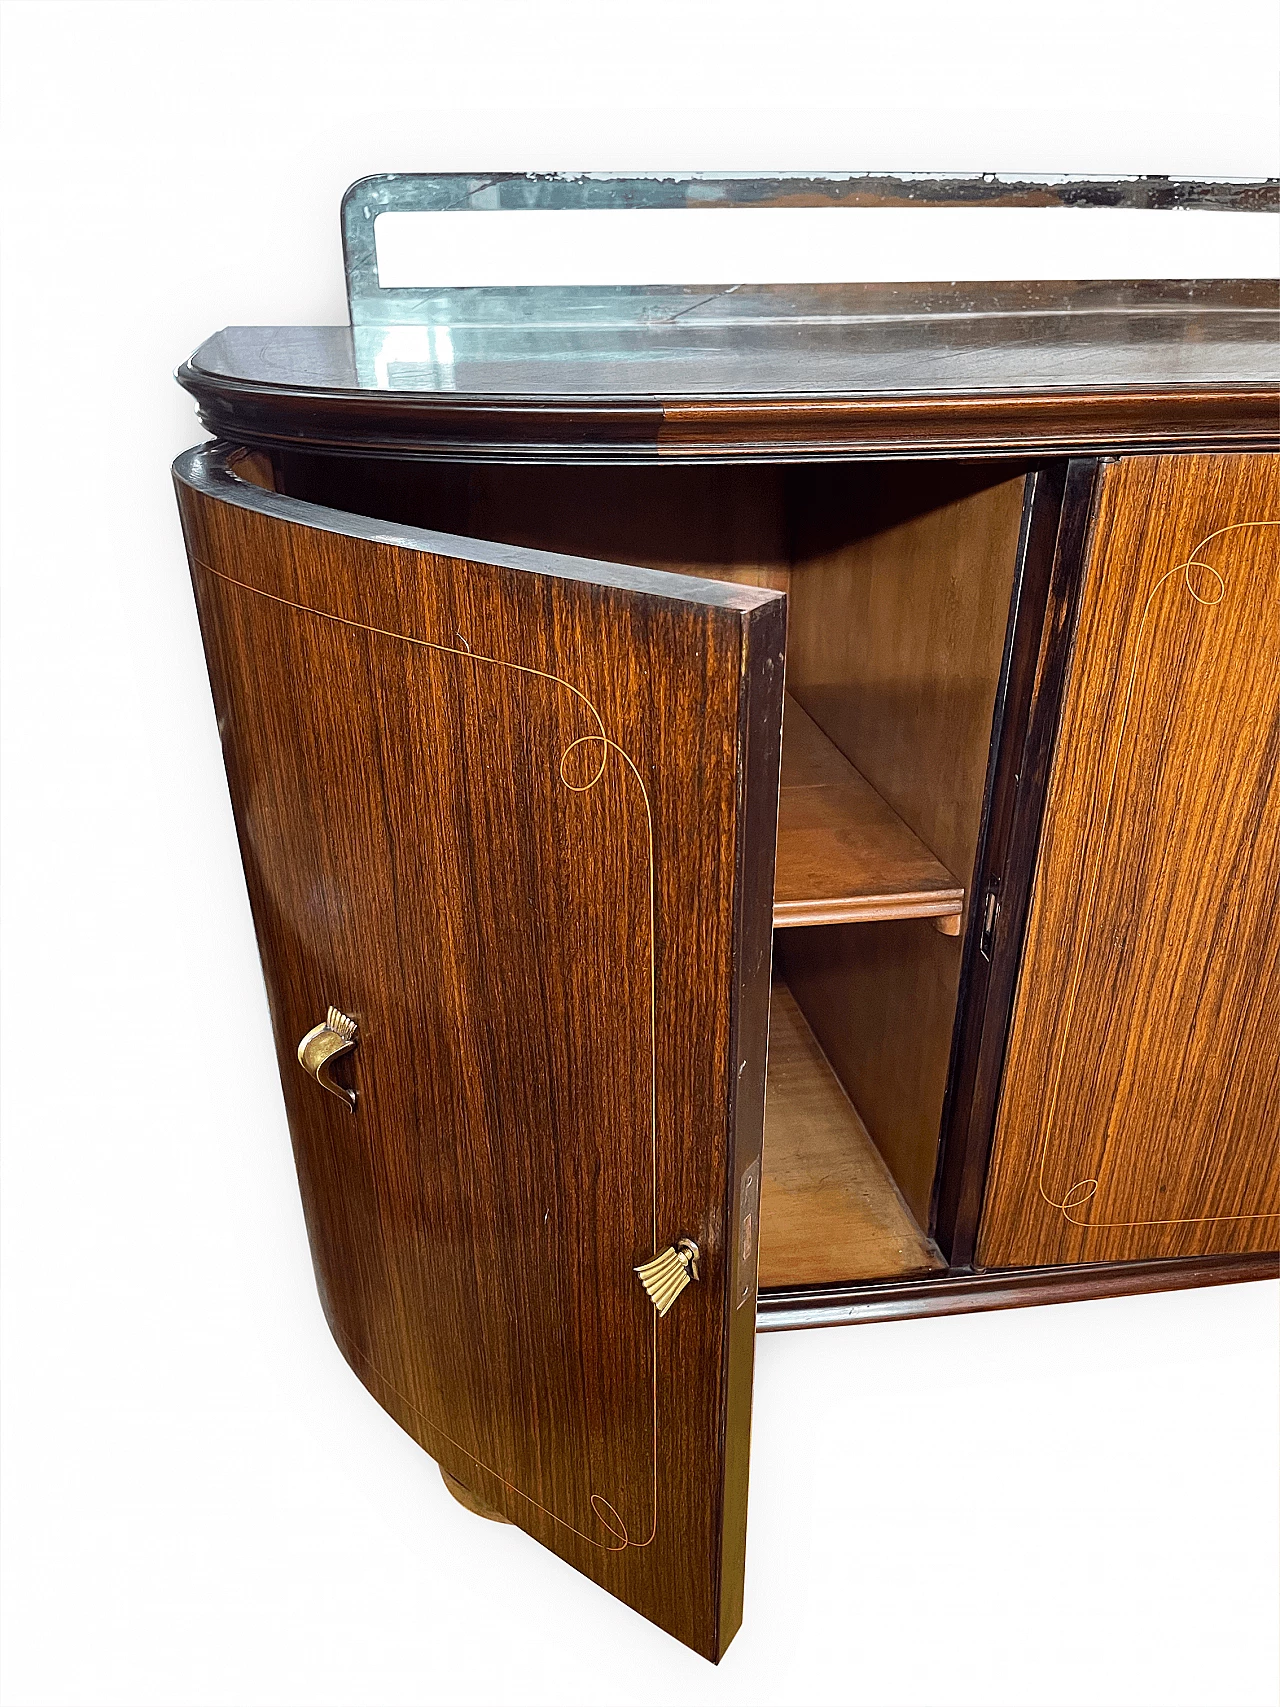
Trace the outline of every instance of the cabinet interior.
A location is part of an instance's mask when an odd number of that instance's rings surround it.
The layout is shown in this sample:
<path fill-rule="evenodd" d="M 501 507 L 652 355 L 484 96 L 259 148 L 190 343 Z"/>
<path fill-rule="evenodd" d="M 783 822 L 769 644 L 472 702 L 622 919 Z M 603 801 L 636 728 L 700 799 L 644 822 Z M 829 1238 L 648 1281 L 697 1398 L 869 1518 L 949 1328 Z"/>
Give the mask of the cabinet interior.
<path fill-rule="evenodd" d="M 255 483 L 340 510 L 469 536 L 788 591 L 787 682 L 774 913 L 774 973 L 760 1227 L 760 1285 L 771 1289 L 926 1274 L 947 1264 L 929 1235 L 930 1209 L 974 866 L 1024 503 L 1024 471 L 1010 464 L 914 463 L 608 467 L 461 465 L 287 451 L 241 454 L 235 472 Z"/>

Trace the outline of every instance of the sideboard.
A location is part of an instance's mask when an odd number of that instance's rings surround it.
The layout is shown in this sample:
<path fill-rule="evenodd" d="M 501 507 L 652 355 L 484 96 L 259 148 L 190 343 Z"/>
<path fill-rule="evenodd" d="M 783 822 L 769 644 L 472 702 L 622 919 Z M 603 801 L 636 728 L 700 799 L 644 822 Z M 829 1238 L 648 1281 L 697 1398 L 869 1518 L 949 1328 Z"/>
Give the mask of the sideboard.
<path fill-rule="evenodd" d="M 359 1377 L 475 1508 L 512 1521 L 698 1651 L 718 1659 L 740 1622 L 754 1331 L 988 1308 L 1275 1276 L 1280 1235 L 1280 399 L 1274 283 L 1173 282 L 809 287 L 766 315 L 712 292 L 672 314 L 658 292 L 616 324 L 519 321 L 397 340 L 381 327 L 228 328 L 179 371 L 215 441 L 179 457 L 175 478 L 321 1297 L 338 1344 Z"/>

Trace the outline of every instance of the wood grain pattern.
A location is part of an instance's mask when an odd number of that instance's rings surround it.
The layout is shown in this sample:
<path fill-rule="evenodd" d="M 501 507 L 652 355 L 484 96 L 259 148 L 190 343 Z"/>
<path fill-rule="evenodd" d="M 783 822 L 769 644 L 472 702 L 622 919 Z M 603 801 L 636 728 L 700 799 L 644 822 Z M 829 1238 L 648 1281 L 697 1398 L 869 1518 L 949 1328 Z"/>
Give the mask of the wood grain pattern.
<path fill-rule="evenodd" d="M 293 450 L 276 452 L 283 490 L 309 501 L 466 536 L 785 591 L 790 580 L 785 508 L 785 470 L 723 467 L 632 468 L 489 466 L 333 456 Z"/>
<path fill-rule="evenodd" d="M 903 457 L 924 454 L 956 457 L 1063 456 L 1119 450 L 1158 449 L 1183 445 L 1265 447 L 1274 444 L 1278 394 L 1273 385 L 1250 387 L 1209 386 L 1202 389 L 1157 386 L 1074 394 L 1055 388 L 986 396 L 959 388 L 946 397 L 929 396 L 824 400 L 724 398 L 668 403 L 664 408 L 657 444 L 659 457 L 686 460 L 715 456 L 764 458 Z"/>
<path fill-rule="evenodd" d="M 1059 455 L 1186 446 L 1270 446 L 1276 441 L 1276 284 L 1268 281 L 1028 282 L 793 287 L 780 312 L 735 317 L 732 293 L 714 292 L 677 314 L 662 300 L 638 326 L 540 326 L 522 343 L 459 330 L 447 378 L 424 373 L 405 388 L 362 384 L 349 327 L 231 327 L 207 341 L 178 373 L 214 435 L 275 450 L 297 446 L 460 461 L 617 463 L 860 457 Z"/>
<path fill-rule="evenodd" d="M 1182 457 L 1126 460 L 1107 469 L 1103 480 L 1049 795 L 979 1246 L 983 1265 L 1114 1260 L 1273 1249 L 1280 1231 L 1280 791 L 1280 457 Z"/>
<path fill-rule="evenodd" d="M 850 471 L 836 467 L 796 470 L 793 503 L 796 527 L 788 644 L 788 688 L 799 703 L 959 883 L 967 889 L 974 864 L 1024 504 L 1025 477 L 995 471 L 933 467 Z M 788 982 L 920 1223 L 928 1220 L 961 966 L 961 942 L 916 923 L 885 923 L 787 932 L 778 937 L 777 952 Z"/>
<path fill-rule="evenodd" d="M 766 609 L 772 624 L 754 671 L 744 650 L 744 692 L 739 696 L 739 831 L 735 856 L 736 908 L 732 951 L 733 997 L 730 1006 L 730 1102 L 731 1164 L 724 1218 L 732 1248 L 729 1270 L 729 1311 L 723 1329 L 723 1519 L 718 1566 L 719 1629 L 717 1654 L 722 1653 L 742 1621 L 746 1552 L 758 1236 L 752 1239 L 750 1209 L 760 1177 L 766 1084 L 772 932 L 771 909 L 776 836 L 784 676 L 785 604 L 775 598 Z"/>
<path fill-rule="evenodd" d="M 226 459 L 226 467 L 237 479 L 269 491 L 279 490 L 273 459 L 269 453 L 246 448 L 237 448 L 230 451 Z"/>
<path fill-rule="evenodd" d="M 739 1146 L 760 1147 L 760 1120 L 738 1086 L 764 1078 L 768 961 L 757 954 L 758 1002 L 740 943 L 752 931 L 769 939 L 769 891 L 745 842 L 747 813 L 776 790 L 783 600 L 765 591 L 719 586 L 496 548 L 477 560 L 455 539 L 340 519 L 230 478 L 216 451 L 182 458 L 176 476 L 322 1301 L 341 1349 L 378 1401 L 474 1494 L 701 1653 L 719 1656 L 739 1597 L 746 1479 L 726 1494 L 728 1415 L 749 1405 L 751 1310 L 729 1310 L 731 1220 Z M 297 1068 L 296 1043 L 334 1001 L 358 1020 L 355 1118 Z M 699 1241 L 703 1276 L 659 1326 L 631 1268 L 681 1234 Z M 753 758 L 743 738 L 757 703 Z"/>
<path fill-rule="evenodd" d="M 1273 1252 L 1181 1259 L 1071 1265 L 979 1272 L 960 1270 L 901 1281 L 869 1282 L 843 1286 L 776 1288 L 760 1292 L 757 1321 L 760 1332 L 901 1320 L 1127 1296 L 1279 1278 L 1280 1254 Z"/>
<path fill-rule="evenodd" d="M 964 943 L 953 1058 L 944 1107 L 941 1146 L 930 1232 L 954 1266 L 966 1269 L 973 1263 L 994 1125 L 999 1083 L 1039 837 L 1050 760 L 1070 646 L 1098 463 L 1087 459 L 1050 465 L 1029 473 L 1025 524 L 1016 574 L 1010 635 L 996 701 L 993 759 L 973 881 L 974 915 Z"/>
<path fill-rule="evenodd" d="M 888 919 L 959 916 L 963 909 L 964 889 L 817 726 L 794 698 L 788 695 L 785 709 L 773 916 L 774 928 Z"/>
<path fill-rule="evenodd" d="M 508 1525 L 511 1521 L 504 1514 L 483 1502 L 455 1476 L 442 1468 L 441 1473 L 442 1479 L 447 1490 L 462 1506 L 476 1516 L 486 1520 Z"/>
<path fill-rule="evenodd" d="M 772 998 L 761 1206 L 759 1283 L 763 1287 L 797 1286 L 929 1273 L 947 1266 L 912 1218 L 890 1174 L 785 984 L 777 981 Z"/>

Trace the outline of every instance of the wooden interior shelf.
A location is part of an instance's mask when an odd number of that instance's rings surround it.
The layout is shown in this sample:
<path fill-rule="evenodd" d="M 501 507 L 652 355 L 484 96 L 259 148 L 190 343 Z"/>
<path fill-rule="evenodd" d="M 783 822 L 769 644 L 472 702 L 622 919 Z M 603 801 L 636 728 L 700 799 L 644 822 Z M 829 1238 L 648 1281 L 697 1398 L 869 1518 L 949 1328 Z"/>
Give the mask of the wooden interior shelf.
<path fill-rule="evenodd" d="M 773 920 L 775 928 L 917 917 L 934 919 L 946 935 L 958 934 L 964 898 L 963 887 L 793 699 L 786 696 Z"/>
<path fill-rule="evenodd" d="M 916 1223 L 857 1112 L 826 1059 L 785 982 L 775 981 L 772 988 L 760 1219 L 759 1285 L 766 1288 L 923 1274 L 946 1268 L 944 1259 Z"/>

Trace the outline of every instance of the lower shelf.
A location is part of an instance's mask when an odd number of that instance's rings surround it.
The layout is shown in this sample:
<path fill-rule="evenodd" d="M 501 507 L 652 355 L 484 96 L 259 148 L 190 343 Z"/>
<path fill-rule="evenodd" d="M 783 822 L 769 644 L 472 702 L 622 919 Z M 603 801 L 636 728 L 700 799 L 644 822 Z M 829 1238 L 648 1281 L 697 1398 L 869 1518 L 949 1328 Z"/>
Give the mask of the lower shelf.
<path fill-rule="evenodd" d="M 930 1274 L 946 1267 L 938 1250 L 916 1224 L 858 1114 L 832 1070 L 785 983 L 775 982 L 772 993 L 760 1218 L 760 1287 L 789 1287 Z"/>

